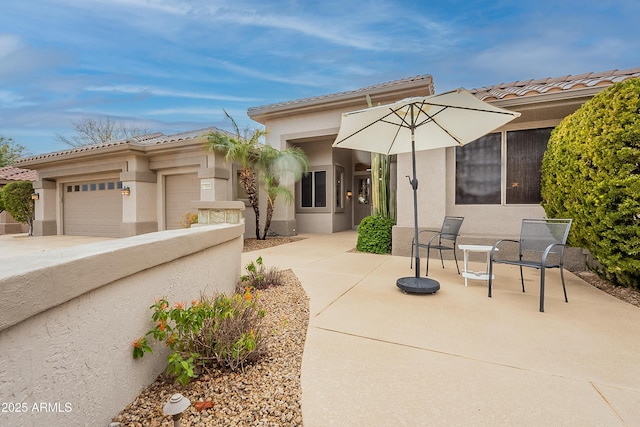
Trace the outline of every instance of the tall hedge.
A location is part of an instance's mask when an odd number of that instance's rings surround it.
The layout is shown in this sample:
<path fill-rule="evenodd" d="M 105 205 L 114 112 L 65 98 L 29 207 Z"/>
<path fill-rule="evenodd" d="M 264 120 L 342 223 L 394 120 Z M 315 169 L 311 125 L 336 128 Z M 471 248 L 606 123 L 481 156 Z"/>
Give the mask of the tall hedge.
<path fill-rule="evenodd" d="M 548 217 L 567 217 L 575 219 L 569 241 L 573 245 L 587 248 L 604 269 L 604 274 L 617 284 L 640 289 L 640 79 L 632 79 L 614 85 L 594 97 L 573 114 L 565 118 L 552 132 L 542 164 L 541 181 L 542 205 Z"/>

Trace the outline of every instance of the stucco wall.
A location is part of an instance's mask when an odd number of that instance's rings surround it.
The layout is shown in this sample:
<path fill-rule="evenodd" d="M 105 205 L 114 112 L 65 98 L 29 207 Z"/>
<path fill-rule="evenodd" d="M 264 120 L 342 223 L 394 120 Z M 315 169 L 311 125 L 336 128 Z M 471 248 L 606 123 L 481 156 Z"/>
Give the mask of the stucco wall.
<path fill-rule="evenodd" d="M 243 224 L 166 231 L 44 252 L 25 259 L 4 258 L 0 281 L 3 296 L 0 305 L 0 401 L 12 405 L 13 413 L 0 413 L 0 426 L 82 425 L 104 426 L 166 367 L 166 349 L 161 345 L 155 345 L 155 353 L 133 361 L 131 341 L 144 334 L 152 327 L 150 306 L 155 298 L 166 296 L 171 301 L 189 302 L 204 293 L 232 292 L 240 271 Z M 24 413 L 16 413 L 16 408 L 23 409 Z"/>

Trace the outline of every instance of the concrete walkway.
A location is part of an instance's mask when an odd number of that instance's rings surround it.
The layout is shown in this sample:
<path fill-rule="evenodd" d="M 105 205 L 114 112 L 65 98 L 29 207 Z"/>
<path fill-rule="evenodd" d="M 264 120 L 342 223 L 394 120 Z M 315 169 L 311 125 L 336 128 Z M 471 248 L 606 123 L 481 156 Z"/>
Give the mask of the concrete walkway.
<path fill-rule="evenodd" d="M 451 260 L 444 269 L 433 259 L 429 276 L 439 281 L 442 289 L 435 295 L 405 295 L 395 286 L 396 278 L 415 275 L 406 257 L 352 253 L 357 237 L 355 231 L 325 235 L 306 235 L 304 240 L 242 255 L 244 264 L 262 255 L 265 265 L 294 270 L 310 298 L 310 320 L 303 360 L 302 381 L 304 427 L 357 426 L 640 426 L 640 309 L 599 291 L 570 273 L 566 275 L 569 304 L 564 303 L 558 270 L 549 271 L 544 314 L 538 311 L 538 277 L 535 270 L 525 269 L 527 293 L 521 293 L 518 269 L 505 265 L 497 265 L 493 299 L 488 299 L 485 282 L 471 281 L 467 288 Z M 56 247 L 87 243 L 105 239 L 62 236 L 31 238 L 20 236 L 0 236 L 0 258 Z"/>
<path fill-rule="evenodd" d="M 566 275 L 569 304 L 564 303 L 558 270 L 548 272 L 545 313 L 538 312 L 539 290 L 537 271 L 525 269 L 526 294 L 521 292 L 518 269 L 505 265 L 497 265 L 493 299 L 488 299 L 485 282 L 471 281 L 467 288 L 451 260 L 443 270 L 437 260 L 431 260 L 431 277 L 440 281 L 441 289 L 436 295 L 410 295 L 402 293 L 395 285 L 397 277 L 413 276 L 408 258 L 348 252 L 355 247 L 357 236 L 354 231 L 329 235 L 311 235 L 299 242 L 243 254 L 243 264 L 261 255 L 265 265 L 293 269 L 310 298 L 310 321 L 303 361 L 302 384 L 302 406 L 305 427 L 356 426 L 640 426 L 640 310 L 594 288 L 570 273 Z"/>

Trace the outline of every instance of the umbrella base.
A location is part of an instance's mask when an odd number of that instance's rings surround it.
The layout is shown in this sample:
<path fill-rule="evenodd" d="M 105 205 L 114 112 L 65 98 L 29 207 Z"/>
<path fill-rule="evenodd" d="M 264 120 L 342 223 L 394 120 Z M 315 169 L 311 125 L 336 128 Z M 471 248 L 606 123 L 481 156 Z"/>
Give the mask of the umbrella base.
<path fill-rule="evenodd" d="M 407 293 L 433 294 L 437 292 L 440 288 L 440 284 L 435 280 L 425 277 L 405 277 L 397 279 L 396 285 L 404 292 Z"/>

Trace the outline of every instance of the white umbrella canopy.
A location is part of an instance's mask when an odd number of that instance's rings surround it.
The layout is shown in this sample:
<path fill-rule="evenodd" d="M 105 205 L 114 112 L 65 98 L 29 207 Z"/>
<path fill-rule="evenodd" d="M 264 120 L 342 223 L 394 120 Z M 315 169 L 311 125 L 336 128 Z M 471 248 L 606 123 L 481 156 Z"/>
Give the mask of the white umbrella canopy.
<path fill-rule="evenodd" d="M 463 88 L 452 91 L 426 97 L 409 98 L 393 103 L 342 114 L 341 126 L 333 147 L 344 148 L 387 154 L 412 153 L 413 177 L 409 179 L 413 189 L 414 209 L 414 231 L 415 277 L 399 278 L 396 285 L 406 292 L 421 293 L 435 293 L 439 288 L 439 284 L 434 280 L 420 277 L 420 261 L 418 243 L 418 227 L 416 161 L 415 151 L 419 151 L 462 145 L 473 141 L 520 116 L 520 113 L 497 107 L 480 100 Z"/>
<path fill-rule="evenodd" d="M 394 103 L 351 112 L 343 113 L 341 125 L 334 147 L 346 148 L 388 154 L 394 154 L 412 152 L 412 132 L 415 137 L 415 150 L 418 151 L 466 144 L 486 134 L 519 116 L 519 113 L 508 110 L 492 105 L 480 100 L 463 88 L 452 91 L 426 97 L 408 98 Z"/>

